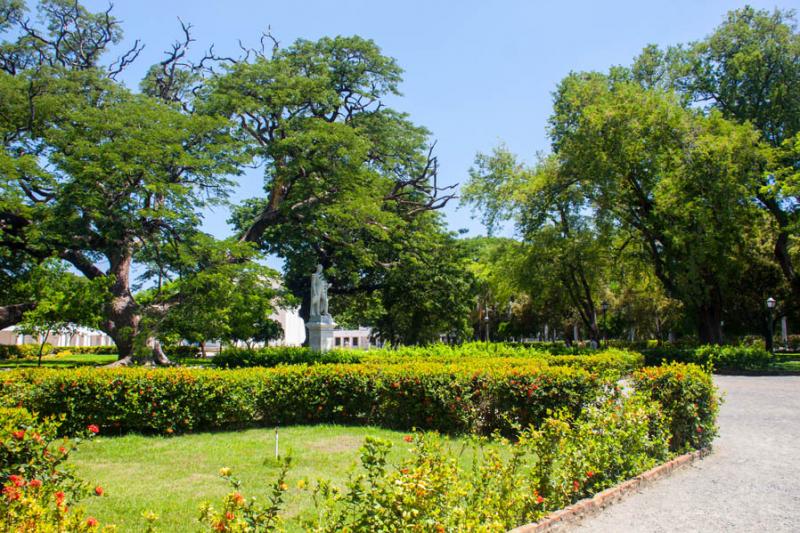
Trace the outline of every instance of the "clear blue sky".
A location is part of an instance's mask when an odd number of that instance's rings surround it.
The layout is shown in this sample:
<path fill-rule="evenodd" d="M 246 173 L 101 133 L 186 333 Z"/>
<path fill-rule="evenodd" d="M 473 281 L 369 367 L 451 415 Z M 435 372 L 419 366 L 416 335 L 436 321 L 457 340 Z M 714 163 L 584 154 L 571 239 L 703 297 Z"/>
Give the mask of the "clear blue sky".
<path fill-rule="evenodd" d="M 156 61 L 180 34 L 177 16 L 194 25 L 195 52 L 199 54 L 212 42 L 219 54 L 236 54 L 238 38 L 253 45 L 267 26 L 284 45 L 298 38 L 314 39 L 328 35 L 358 35 L 372 39 L 405 69 L 404 96 L 391 102 L 391 106 L 409 113 L 414 121 L 429 128 L 437 141 L 442 183 L 463 183 L 477 151 L 487 151 L 501 141 L 527 160 L 548 147 L 545 126 L 551 107 L 551 91 L 570 70 L 605 70 L 613 64 L 628 64 L 647 43 L 667 45 L 703 38 L 719 24 L 728 10 L 743 6 L 745 2 L 712 0 L 630 1 L 403 1 L 387 2 L 360 0 L 317 1 L 231 0 L 117 0 L 113 12 L 124 21 L 126 41 L 141 38 L 147 46 L 135 65 L 127 73 L 124 81 L 135 88 L 148 66 Z M 455 202 L 445 211 L 451 229 L 468 228 L 471 235 L 484 233 L 479 223 Z M 234 200 L 260 194 L 263 177 L 256 170 L 242 177 Z M 207 213 L 205 229 L 220 237 L 231 235 L 226 223 L 227 210 Z M 799 8 L 800 0 L 783 0 L 779 3 L 756 1 L 746 2 L 758 8 Z M 89 9 L 105 8 L 108 2 L 84 0 Z"/>

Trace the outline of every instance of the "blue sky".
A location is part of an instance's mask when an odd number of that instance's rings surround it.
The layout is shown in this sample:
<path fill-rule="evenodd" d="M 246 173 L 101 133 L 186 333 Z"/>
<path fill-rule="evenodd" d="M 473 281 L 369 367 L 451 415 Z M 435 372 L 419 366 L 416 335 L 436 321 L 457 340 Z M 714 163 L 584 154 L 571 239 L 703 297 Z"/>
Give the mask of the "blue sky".
<path fill-rule="evenodd" d="M 173 0 L 117 0 L 113 11 L 124 23 L 126 42 L 139 37 L 147 45 L 136 64 L 127 71 L 125 81 L 132 87 L 180 34 L 177 16 L 194 25 L 195 52 L 199 54 L 212 42 L 220 55 L 237 53 L 237 39 L 253 45 L 267 26 L 284 45 L 298 38 L 314 39 L 328 35 L 358 35 L 372 39 L 405 69 L 404 96 L 389 102 L 393 107 L 409 113 L 414 121 L 430 129 L 437 144 L 442 184 L 463 183 L 477 151 L 488 151 L 501 141 L 529 162 L 548 146 L 545 127 L 551 108 L 551 93 L 560 79 L 573 70 L 605 70 L 613 64 L 628 64 L 647 43 L 666 45 L 701 39 L 720 23 L 728 10 L 744 6 L 746 2 L 716 1 L 496 1 L 373 1 Z M 478 221 L 472 219 L 469 210 L 454 202 L 445 210 L 450 229 L 468 228 L 470 236 L 484 233 Z M 257 169 L 242 177 L 233 200 L 259 195 L 263 179 Z M 220 237 L 232 234 L 226 223 L 227 210 L 219 209 L 206 215 L 205 229 Z M 785 0 L 779 3 L 755 1 L 747 2 L 758 8 L 798 9 L 800 2 Z M 105 8 L 108 2 L 84 1 L 91 10 Z"/>

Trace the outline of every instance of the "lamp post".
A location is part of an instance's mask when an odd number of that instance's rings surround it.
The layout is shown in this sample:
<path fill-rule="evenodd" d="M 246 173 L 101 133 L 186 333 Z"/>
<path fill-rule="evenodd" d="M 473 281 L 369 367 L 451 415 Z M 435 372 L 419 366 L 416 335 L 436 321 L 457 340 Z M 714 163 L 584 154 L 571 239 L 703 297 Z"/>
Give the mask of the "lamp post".
<path fill-rule="evenodd" d="M 486 343 L 490 342 L 489 331 L 490 325 L 489 308 L 487 305 L 485 308 L 484 315 Z"/>
<path fill-rule="evenodd" d="M 607 311 L 609 307 L 609 303 L 604 299 L 601 303 L 601 307 L 603 314 L 603 337 L 604 343 L 607 348 Z"/>
<path fill-rule="evenodd" d="M 774 318 L 774 313 L 777 303 L 775 299 L 770 297 L 766 300 L 766 304 L 768 312 L 768 334 L 766 340 L 766 348 L 770 353 L 774 352 L 773 340 Z"/>

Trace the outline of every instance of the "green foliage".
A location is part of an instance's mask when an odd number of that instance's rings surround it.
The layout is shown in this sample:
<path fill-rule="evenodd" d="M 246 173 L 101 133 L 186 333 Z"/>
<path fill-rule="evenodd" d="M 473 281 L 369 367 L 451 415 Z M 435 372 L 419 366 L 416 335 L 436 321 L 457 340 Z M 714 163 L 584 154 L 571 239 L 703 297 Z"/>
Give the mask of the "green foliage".
<path fill-rule="evenodd" d="M 96 531 L 97 520 L 85 519 L 82 510 L 69 510 L 73 505 L 93 492 L 99 497 L 104 491 L 99 487 L 92 491 L 90 485 L 77 477 L 72 466 L 66 463 L 77 442 L 57 438 L 59 422 L 50 418 L 42 420 L 24 409 L 0 407 L 0 483 L 3 503 L 0 507 L 0 527 L 5 531 L 23 531 L 37 533 L 48 533 L 60 531 Z M 95 433 L 84 427 L 80 434 L 90 437 Z"/>
<path fill-rule="evenodd" d="M 248 349 L 231 347 L 214 356 L 212 360 L 212 365 L 221 368 L 266 367 L 272 367 L 280 365 L 309 364 L 358 363 L 363 359 L 358 351 L 342 350 L 337 350 L 320 353 L 305 347 L 281 347 L 269 347 L 258 349 Z"/>
<path fill-rule="evenodd" d="M 694 348 L 682 348 L 667 346 L 642 350 L 648 365 L 657 365 L 663 362 L 673 362 L 694 363 L 708 368 L 712 368 L 716 371 L 759 370 L 767 370 L 775 361 L 775 356 L 760 346 L 749 346 L 743 345 L 733 346 L 706 345 Z"/>
<path fill-rule="evenodd" d="M 0 360 L 31 358 L 37 356 L 41 352 L 44 354 L 48 354 L 53 353 L 55 349 L 52 345 L 48 344 L 41 345 L 37 344 L 23 344 L 19 345 L 0 345 Z"/>
<path fill-rule="evenodd" d="M 265 369 L 219 370 L 185 369 L 91 369 L 24 371 L 8 372 L 0 390 L 3 403 L 26 406 L 43 415 L 66 415 L 64 430 L 69 433 L 97 423 L 106 432 L 116 433 L 132 431 L 163 433 L 309 423 L 376 424 L 390 428 L 422 428 L 451 433 L 474 431 L 488 433 L 499 429 L 508 432 L 514 424 L 540 423 L 550 411 L 563 410 L 575 414 L 598 397 L 611 381 L 581 368 L 549 367 L 537 360 L 511 362 L 506 359 L 485 359 L 480 366 L 411 361 L 404 364 L 296 365 Z"/>
<path fill-rule="evenodd" d="M 66 353 L 73 354 L 111 355 L 117 354 L 118 350 L 114 345 L 108 345 L 104 346 L 73 346 L 57 347 L 52 350 L 57 355 Z"/>
<path fill-rule="evenodd" d="M 710 374 L 697 365 L 689 364 L 672 363 L 658 367 L 647 367 L 633 373 L 633 384 L 636 391 L 659 403 L 664 414 L 670 421 L 670 450 L 681 452 L 691 449 L 699 449 L 710 445 L 718 431 L 716 421 L 721 401 Z"/>

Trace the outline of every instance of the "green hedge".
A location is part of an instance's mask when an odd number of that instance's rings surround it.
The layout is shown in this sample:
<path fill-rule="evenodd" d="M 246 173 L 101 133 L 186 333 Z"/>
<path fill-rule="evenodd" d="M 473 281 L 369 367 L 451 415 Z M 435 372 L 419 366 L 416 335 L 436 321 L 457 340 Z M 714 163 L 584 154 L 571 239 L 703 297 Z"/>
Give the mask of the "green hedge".
<path fill-rule="evenodd" d="M 95 423 L 106 432 L 174 432 L 313 423 L 370 424 L 399 429 L 433 429 L 449 433 L 474 431 L 486 434 L 498 429 L 507 433 L 515 422 L 523 425 L 540 423 L 551 412 L 563 410 L 577 414 L 583 407 L 597 399 L 613 383 L 583 369 L 566 367 L 551 368 L 534 362 L 527 366 L 505 366 L 499 363 L 474 370 L 462 366 L 431 363 L 412 363 L 404 365 L 298 365 L 267 369 L 217 370 L 195 369 L 126 369 L 20 370 L 4 373 L 0 396 L 4 405 L 20 405 L 44 415 L 66 415 L 65 430 L 70 433 Z"/>
<path fill-rule="evenodd" d="M 775 361 L 774 355 L 762 348 L 755 346 L 746 346 L 742 345 L 734 346 L 707 345 L 694 348 L 675 348 L 667 346 L 642 351 L 647 365 L 652 366 L 671 362 L 692 363 L 704 366 L 712 366 L 714 370 L 728 371 L 743 370 L 763 370 L 769 368 Z"/>
<path fill-rule="evenodd" d="M 305 347 L 271 347 L 259 349 L 245 349 L 229 348 L 212 359 L 212 365 L 221 368 L 272 367 L 282 365 L 305 364 L 364 363 L 375 364 L 400 364 L 412 362 L 428 362 L 469 364 L 478 367 L 487 359 L 501 360 L 508 364 L 527 364 L 532 360 L 555 366 L 573 366 L 599 372 L 614 371 L 621 374 L 627 374 L 645 364 L 642 354 L 617 349 L 587 351 L 580 355 L 576 349 L 572 354 L 551 353 L 535 348 L 506 344 L 469 343 L 457 346 L 440 344 L 423 347 L 403 347 L 396 349 L 378 349 L 366 351 L 354 350 L 334 350 L 323 353 L 314 352 Z"/>
<path fill-rule="evenodd" d="M 670 447 L 672 451 L 683 451 L 689 449 L 697 449 L 710 445 L 717 433 L 716 421 L 720 403 L 719 397 L 711 375 L 698 365 L 690 364 L 671 363 L 660 367 L 647 367 L 633 373 L 633 384 L 635 389 L 661 404 L 663 412 L 670 421 L 670 432 L 672 436 Z"/>
<path fill-rule="evenodd" d="M 70 346 L 58 347 L 54 350 L 56 354 L 61 354 L 66 353 L 84 355 L 82 354 L 91 355 L 113 355 L 118 353 L 117 349 L 115 345 L 108 345 L 104 346 Z"/>
<path fill-rule="evenodd" d="M 38 356 L 40 348 L 42 348 L 42 353 L 45 355 L 52 353 L 54 348 L 51 344 L 45 343 L 43 347 L 39 344 L 2 345 L 0 345 L 0 360 L 18 359 Z"/>

